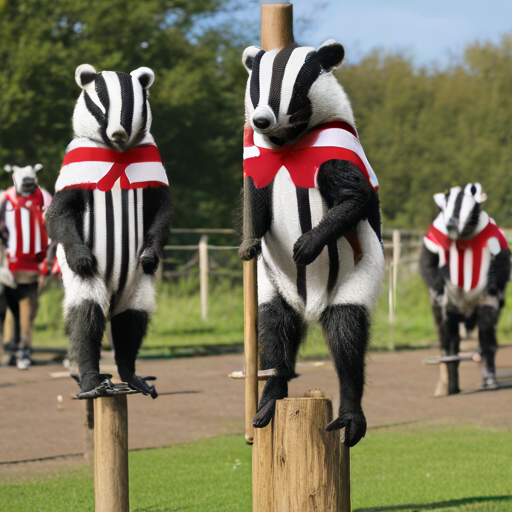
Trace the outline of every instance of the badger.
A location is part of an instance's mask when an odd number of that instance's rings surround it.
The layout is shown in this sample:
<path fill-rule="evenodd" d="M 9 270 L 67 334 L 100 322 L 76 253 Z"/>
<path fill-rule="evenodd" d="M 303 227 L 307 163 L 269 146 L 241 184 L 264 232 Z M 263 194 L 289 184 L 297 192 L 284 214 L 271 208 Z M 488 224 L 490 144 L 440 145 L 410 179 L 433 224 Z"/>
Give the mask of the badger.
<path fill-rule="evenodd" d="M 275 368 L 275 374 L 266 382 L 253 423 L 257 429 L 266 426 L 274 416 L 276 400 L 287 397 L 289 380 L 295 377 L 295 365 L 299 347 L 312 323 L 320 322 L 338 376 L 340 393 L 339 416 L 325 428 L 330 431 L 346 427 L 345 443 L 353 447 L 366 433 L 366 421 L 361 404 L 365 378 L 365 356 L 369 339 L 370 315 L 380 292 L 384 271 L 384 259 L 381 238 L 381 223 L 377 180 L 360 144 L 349 99 L 332 72 L 343 62 L 345 53 L 343 45 L 329 39 L 319 47 L 301 47 L 294 43 L 285 48 L 268 51 L 252 46 L 244 51 L 242 60 L 249 74 L 245 99 L 243 239 L 239 249 L 239 256 L 246 261 L 257 257 L 258 277 L 258 337 L 261 370 Z"/>
<path fill-rule="evenodd" d="M 29 165 L 24 167 L 5 165 L 4 170 L 12 174 L 13 185 L 3 193 L 0 202 L 0 235 L 6 247 L 6 258 L 7 266 L 1 269 L 0 282 L 4 285 L 0 298 L 0 326 L 4 323 L 7 307 L 11 310 L 14 320 L 14 328 L 12 337 L 6 345 L 5 350 L 9 355 L 8 365 L 15 365 L 20 369 L 27 369 L 31 364 L 32 336 L 34 322 L 38 311 L 39 285 L 42 263 L 47 258 L 48 238 L 43 220 L 44 213 L 51 201 L 51 194 L 38 186 L 37 172 L 42 169 L 43 165 L 39 163 L 34 166 Z M 29 299 L 29 314 L 27 330 L 22 335 L 19 302 L 25 298 Z"/>
<path fill-rule="evenodd" d="M 152 118 L 147 93 L 154 80 L 154 72 L 144 66 L 128 74 L 111 71 L 96 72 L 92 65 L 84 64 L 76 69 L 75 80 L 82 90 L 75 107 L 73 117 L 74 138 L 68 147 L 56 185 L 56 194 L 46 216 L 48 234 L 57 245 L 57 257 L 62 273 L 65 292 L 64 307 L 65 322 L 70 340 L 70 357 L 79 367 L 80 398 L 92 398 L 106 393 L 102 384 L 106 376 L 99 373 L 100 350 L 107 314 L 110 318 L 115 359 L 121 379 L 134 389 L 157 398 L 156 389 L 135 373 L 135 360 L 148 326 L 150 316 L 155 310 L 154 276 L 173 215 L 173 205 L 166 174 L 150 130 Z"/>
<path fill-rule="evenodd" d="M 434 194 L 434 199 L 440 211 L 424 239 L 420 257 L 421 274 L 430 294 L 432 311 L 438 331 L 443 355 L 458 355 L 460 342 L 459 323 L 464 321 L 470 327 L 477 325 L 479 334 L 479 350 L 483 360 L 483 386 L 493 388 L 497 386 L 495 360 L 497 348 L 496 327 L 501 309 L 504 305 L 505 290 L 510 274 L 510 252 L 505 237 L 494 221 L 481 207 L 486 198 L 480 183 L 468 183 L 463 189 L 457 185 L 445 193 Z M 447 366 L 448 374 L 448 394 L 459 394 L 458 362 L 448 362 Z"/>

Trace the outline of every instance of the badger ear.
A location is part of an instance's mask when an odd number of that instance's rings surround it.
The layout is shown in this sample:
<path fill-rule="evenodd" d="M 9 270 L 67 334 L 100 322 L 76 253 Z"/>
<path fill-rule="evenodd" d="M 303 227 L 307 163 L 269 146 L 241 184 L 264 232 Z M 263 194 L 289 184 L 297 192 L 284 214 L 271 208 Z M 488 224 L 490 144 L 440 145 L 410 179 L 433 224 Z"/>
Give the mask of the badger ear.
<path fill-rule="evenodd" d="M 34 166 L 35 173 L 36 172 L 37 172 L 43 168 L 43 165 L 40 163 L 39 163 Z"/>
<path fill-rule="evenodd" d="M 79 87 L 83 88 L 94 80 L 97 74 L 95 68 L 91 65 L 87 64 L 83 64 L 78 66 L 75 72 L 75 80 Z"/>
<path fill-rule="evenodd" d="M 252 71 L 253 62 L 256 56 L 262 51 L 264 51 L 262 49 L 256 46 L 252 46 L 248 47 L 244 50 L 242 58 L 242 62 L 244 66 L 249 73 Z"/>
<path fill-rule="evenodd" d="M 324 70 L 331 71 L 340 66 L 344 60 L 345 56 L 345 50 L 342 44 L 332 39 L 328 39 L 317 48 L 315 52 L 315 57 L 319 62 Z"/>
<path fill-rule="evenodd" d="M 8 172 L 10 172 L 8 173 L 13 172 L 13 168 L 12 166 L 7 164 L 7 165 L 4 166 L 4 171 Z"/>
<path fill-rule="evenodd" d="M 443 193 L 438 193 L 433 196 L 435 202 L 441 211 L 443 211 L 446 207 L 446 195 Z"/>
<path fill-rule="evenodd" d="M 146 67 L 141 67 L 129 73 L 131 76 L 139 80 L 140 83 L 145 90 L 149 89 L 154 82 L 155 78 L 155 74 L 150 68 Z"/>

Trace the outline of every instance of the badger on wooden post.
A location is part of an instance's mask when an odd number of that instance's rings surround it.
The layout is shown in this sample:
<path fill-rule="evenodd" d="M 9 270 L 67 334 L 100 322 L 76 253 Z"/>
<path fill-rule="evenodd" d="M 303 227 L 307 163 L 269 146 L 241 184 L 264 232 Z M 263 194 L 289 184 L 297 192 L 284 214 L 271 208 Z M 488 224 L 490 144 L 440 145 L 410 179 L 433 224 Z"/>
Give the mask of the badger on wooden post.
<path fill-rule="evenodd" d="M 496 328 L 500 311 L 504 304 L 505 290 L 510 274 L 510 250 L 503 234 L 492 219 L 481 207 L 486 198 L 479 183 L 468 183 L 464 188 L 454 187 L 445 193 L 434 194 L 434 199 L 441 211 L 430 227 L 429 232 L 424 238 L 420 259 L 421 274 L 430 294 L 433 315 L 440 332 L 440 342 L 443 355 L 458 355 L 460 342 L 459 321 L 478 326 L 480 351 L 485 364 L 483 368 L 483 387 L 497 387 L 495 357 L 497 349 Z M 448 394 L 460 393 L 457 361 L 447 362 L 448 376 Z"/>
<path fill-rule="evenodd" d="M 384 267 L 377 179 L 366 158 L 358 137 L 349 99 L 332 73 L 342 63 L 345 53 L 341 43 L 329 40 L 317 48 L 301 47 L 294 43 L 285 48 L 266 51 L 254 46 L 244 50 L 243 63 L 249 73 L 245 102 L 246 124 L 244 143 L 244 238 L 238 252 L 243 261 L 258 257 L 258 328 L 261 370 L 276 368 L 276 375 L 269 378 L 264 388 L 253 423 L 258 429 L 266 426 L 274 416 L 276 400 L 287 397 L 289 380 L 295 376 L 295 363 L 299 347 L 311 322 L 320 322 L 338 374 L 341 402 L 338 418 L 327 426 L 327 431 L 346 427 L 345 444 L 353 447 L 366 433 L 366 421 L 361 405 L 364 383 L 365 356 L 369 335 L 370 315 L 381 289 Z"/>
<path fill-rule="evenodd" d="M 47 213 L 47 229 L 52 240 L 58 243 L 57 257 L 62 271 L 65 293 L 64 307 L 66 324 L 70 340 L 70 358 L 77 363 L 80 371 L 80 398 L 93 398 L 107 392 L 101 384 L 106 377 L 99 372 L 100 350 L 106 315 L 110 314 L 115 357 L 121 379 L 135 389 L 156 398 L 155 388 L 135 374 L 135 360 L 148 326 L 149 317 L 155 310 L 154 276 L 173 215 L 173 204 L 164 167 L 150 130 L 152 117 L 146 92 L 155 80 L 153 71 L 143 66 L 129 74 L 110 71 L 96 72 L 92 66 L 85 64 L 77 68 L 75 78 L 82 90 L 73 114 L 74 139 L 68 146 L 56 187 L 56 195 Z"/>

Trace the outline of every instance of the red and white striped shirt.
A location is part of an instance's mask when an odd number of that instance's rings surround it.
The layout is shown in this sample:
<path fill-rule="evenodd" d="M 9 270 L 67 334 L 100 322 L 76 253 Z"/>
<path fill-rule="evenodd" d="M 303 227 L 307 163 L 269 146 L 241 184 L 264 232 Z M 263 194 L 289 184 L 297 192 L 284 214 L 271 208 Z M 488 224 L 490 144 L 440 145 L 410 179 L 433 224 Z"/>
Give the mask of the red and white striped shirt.
<path fill-rule="evenodd" d="M 441 221 L 432 223 L 424 240 L 425 246 L 432 252 L 439 253 L 439 268 L 449 265 L 450 282 L 455 286 L 468 292 L 477 288 L 481 289 L 485 287 L 492 256 L 497 255 L 501 250 L 509 248 L 503 233 L 492 219 L 484 212 L 480 215 L 485 215 L 483 226 L 472 239 L 451 241 Z"/>
<path fill-rule="evenodd" d="M 17 195 L 15 187 L 11 187 L 5 193 L 5 224 L 9 234 L 7 246 L 7 253 L 10 271 L 14 273 L 21 271 L 40 271 L 39 265 L 46 255 L 48 244 L 48 237 L 43 220 L 43 213 L 51 200 L 51 195 L 45 196 L 39 186 L 35 193 L 27 197 Z"/>

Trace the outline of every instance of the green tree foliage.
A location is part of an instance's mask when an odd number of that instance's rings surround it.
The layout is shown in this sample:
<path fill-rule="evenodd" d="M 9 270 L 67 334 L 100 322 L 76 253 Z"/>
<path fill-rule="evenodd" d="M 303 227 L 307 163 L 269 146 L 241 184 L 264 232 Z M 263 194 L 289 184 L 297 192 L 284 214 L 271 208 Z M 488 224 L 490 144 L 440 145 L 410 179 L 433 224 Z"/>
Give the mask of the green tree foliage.
<path fill-rule="evenodd" d="M 72 138 L 71 116 L 79 91 L 73 75 L 77 65 L 88 62 L 97 68 L 129 72 L 140 66 L 149 66 L 156 72 L 156 81 L 150 92 L 154 120 L 152 130 L 167 168 L 176 205 L 175 227 L 229 227 L 241 184 L 243 111 L 244 90 L 247 76 L 240 60 L 244 45 L 255 43 L 252 23 L 242 27 L 227 24 L 229 13 L 242 0 L 79 0 L 0 0 L 0 164 L 27 165 L 42 161 L 41 183 L 52 191 L 66 146 Z M 501 225 L 512 226 L 512 182 L 508 175 L 512 157 L 512 34 L 504 37 L 500 44 L 470 44 L 461 59 L 446 70 L 418 69 L 403 55 L 368 54 L 359 64 L 342 67 L 337 75 L 351 98 L 362 143 L 380 181 L 380 192 L 384 222 L 391 227 L 426 227 L 437 211 L 431 195 L 456 184 L 479 180 L 490 197 L 486 208 Z M 9 186 L 10 176 L 0 172 L 0 186 Z"/>
<path fill-rule="evenodd" d="M 151 67 L 156 75 L 150 98 L 154 119 L 152 129 L 170 178 L 177 211 L 175 224 L 181 226 L 224 226 L 231 223 L 231 214 L 238 196 L 242 173 L 240 162 L 243 124 L 243 102 L 246 73 L 240 63 L 243 46 L 229 28 L 212 29 L 204 22 L 222 10 L 236 6 L 235 2 L 227 0 L 87 0 L 8 0 L 0 3 L 0 164 L 26 165 L 41 162 L 45 167 L 40 174 L 40 182 L 52 191 L 66 147 L 72 138 L 71 120 L 74 104 L 80 93 L 74 79 L 74 72 L 78 64 L 90 63 L 98 70 L 106 69 L 129 72 L 141 66 Z M 0 186 L 10 185 L 10 176 L 0 172 Z"/>
<path fill-rule="evenodd" d="M 453 186 L 480 181 L 489 198 L 486 209 L 500 225 L 512 226 L 512 182 L 510 175 L 512 165 L 512 34 L 503 38 L 500 45 L 476 44 L 468 46 L 461 61 L 444 71 L 415 69 L 410 61 L 399 55 L 386 56 L 374 53 L 364 58 L 360 64 L 339 70 L 338 77 L 352 101 L 361 140 L 370 161 L 379 178 L 381 203 L 384 221 L 388 227 L 426 227 L 438 212 L 431 195 Z"/>

